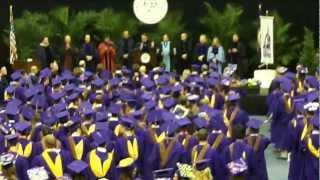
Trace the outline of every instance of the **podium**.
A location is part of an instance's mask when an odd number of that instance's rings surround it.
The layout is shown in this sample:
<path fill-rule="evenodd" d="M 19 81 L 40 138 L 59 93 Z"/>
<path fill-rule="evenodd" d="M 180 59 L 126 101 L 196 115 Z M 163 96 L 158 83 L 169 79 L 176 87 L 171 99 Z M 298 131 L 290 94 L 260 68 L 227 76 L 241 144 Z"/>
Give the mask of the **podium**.
<path fill-rule="evenodd" d="M 132 55 L 133 64 L 138 64 L 140 66 L 144 65 L 145 66 L 146 66 L 148 72 L 150 70 L 157 65 L 157 56 L 155 51 L 143 52 L 139 49 L 138 48 L 133 50 Z"/>
<path fill-rule="evenodd" d="M 263 88 L 268 89 L 272 81 L 275 77 L 276 75 L 276 71 L 273 69 L 262 69 L 258 70 L 255 70 L 254 73 L 254 78 L 255 80 L 259 80 L 261 82 L 261 86 L 259 87 Z"/>

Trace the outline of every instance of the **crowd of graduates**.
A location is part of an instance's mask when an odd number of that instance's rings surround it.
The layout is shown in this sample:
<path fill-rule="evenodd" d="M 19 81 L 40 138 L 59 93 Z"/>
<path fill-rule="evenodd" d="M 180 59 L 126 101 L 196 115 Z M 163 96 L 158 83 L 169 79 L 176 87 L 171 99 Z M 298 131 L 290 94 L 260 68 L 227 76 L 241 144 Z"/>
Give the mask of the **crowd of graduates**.
<path fill-rule="evenodd" d="M 115 180 L 138 179 L 148 180 L 155 179 L 228 180 L 228 179 L 267 180 L 268 176 L 264 152 L 270 143 L 274 143 L 276 149 L 281 151 L 281 158 L 285 152 L 290 152 L 290 167 L 289 180 L 312 180 L 318 178 L 319 152 L 318 90 L 319 86 L 317 77 L 307 75 L 307 69 L 299 65 L 297 74 L 289 72 L 283 66 L 277 69 L 278 75 L 272 83 L 267 100 L 269 117 L 271 121 L 271 141 L 258 132 L 264 121 L 257 118 L 250 118 L 239 102 L 245 95 L 240 82 L 234 75 L 237 67 L 231 66 L 226 68 L 223 74 L 219 73 L 217 64 L 210 63 L 209 65 L 194 65 L 181 76 L 167 71 L 162 67 L 155 67 L 147 73 L 144 66 L 133 70 L 123 67 L 111 73 L 103 68 L 97 68 L 96 72 L 87 71 L 85 66 L 76 67 L 73 72 L 59 69 L 58 65 L 43 69 L 38 73 L 28 73 L 16 70 L 10 77 L 10 84 L 5 90 L 3 107 L 0 112 L 0 158 L 2 177 L 9 179 L 105 179 Z"/>

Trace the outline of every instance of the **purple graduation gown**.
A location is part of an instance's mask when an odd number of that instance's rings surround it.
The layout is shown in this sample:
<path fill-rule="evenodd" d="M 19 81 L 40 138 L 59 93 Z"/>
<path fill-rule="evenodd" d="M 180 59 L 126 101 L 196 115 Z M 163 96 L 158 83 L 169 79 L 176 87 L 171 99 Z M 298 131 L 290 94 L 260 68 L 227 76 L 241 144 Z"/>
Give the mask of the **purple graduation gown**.
<path fill-rule="evenodd" d="M 266 149 L 270 143 L 270 140 L 262 135 L 259 135 L 261 139 L 258 147 L 256 151 L 253 149 L 254 154 L 256 159 L 256 170 L 257 170 L 254 176 L 252 176 L 253 179 L 268 180 L 267 166 L 266 165 L 265 155 L 264 153 Z M 252 140 L 253 146 L 257 143 L 257 136 L 251 136 Z M 249 145 L 249 137 L 246 137 L 244 141 L 245 143 Z"/>
<path fill-rule="evenodd" d="M 303 166 L 301 170 L 302 172 L 300 178 L 299 176 L 299 180 L 318 180 L 319 178 L 319 158 L 315 157 L 309 150 L 307 144 L 307 142 L 308 138 L 305 138 L 303 142 L 301 144 L 301 148 L 303 152 Z M 319 149 L 320 146 L 319 141 L 319 134 L 311 134 L 310 137 L 312 140 L 313 146 L 317 149 Z"/>
<path fill-rule="evenodd" d="M 197 138 L 191 135 L 190 134 L 189 141 L 188 143 L 184 145 L 183 143 L 184 139 L 186 139 L 186 138 L 185 135 L 179 135 L 179 139 L 178 137 L 179 142 L 183 145 L 185 152 L 188 155 L 183 157 L 185 157 L 185 160 L 183 160 L 187 163 L 191 163 L 191 160 L 190 155 L 194 146 L 195 146 L 199 143 L 198 142 Z M 186 141 L 188 140 L 185 140 L 185 142 Z"/>
<path fill-rule="evenodd" d="M 228 139 L 224 134 L 220 144 L 217 146 L 215 150 L 219 153 L 222 153 L 227 146 L 231 143 L 229 139 Z M 210 135 L 209 133 L 208 139 L 208 143 L 212 146 L 216 140 L 216 138 L 222 133 L 211 133 Z"/>

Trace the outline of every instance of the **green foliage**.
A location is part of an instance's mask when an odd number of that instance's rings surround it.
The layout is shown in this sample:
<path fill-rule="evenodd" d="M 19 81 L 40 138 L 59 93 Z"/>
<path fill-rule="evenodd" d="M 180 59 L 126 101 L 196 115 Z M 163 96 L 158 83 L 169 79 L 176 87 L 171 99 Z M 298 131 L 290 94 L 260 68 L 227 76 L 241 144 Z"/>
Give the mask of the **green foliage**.
<path fill-rule="evenodd" d="M 290 33 L 291 23 L 286 22 L 281 18 L 277 12 L 273 12 L 271 13 L 274 17 L 274 54 L 275 64 L 279 64 L 287 66 L 291 64 L 290 63 L 298 58 L 299 45 L 296 38 L 290 35 Z"/>
<path fill-rule="evenodd" d="M 227 48 L 230 44 L 230 39 L 232 36 L 232 34 L 239 32 L 240 28 L 240 18 L 243 12 L 243 8 L 239 6 L 236 6 L 231 4 L 227 4 L 224 10 L 221 12 L 217 9 L 213 7 L 210 3 L 206 2 L 204 4 L 206 8 L 206 14 L 200 19 L 200 23 L 207 28 L 208 32 L 211 37 L 216 36 L 220 39 L 221 44 Z"/>
<path fill-rule="evenodd" d="M 114 39 L 117 39 L 121 37 L 121 34 L 123 30 L 130 30 L 131 34 L 132 34 L 136 33 L 138 28 L 139 22 L 134 18 L 125 13 L 121 12 L 115 12 L 111 9 L 105 9 L 103 10 L 96 15 L 99 20 L 95 22 L 94 26 L 97 31 L 101 37 L 105 36 L 109 36 Z"/>
<path fill-rule="evenodd" d="M 304 39 L 302 45 L 302 50 L 300 53 L 300 63 L 308 67 L 312 74 L 313 73 L 314 73 L 319 65 L 319 62 L 316 57 L 316 51 L 314 39 L 314 34 L 309 29 L 305 27 L 304 30 Z"/>
<path fill-rule="evenodd" d="M 154 32 L 150 35 L 152 40 L 154 40 L 158 42 L 161 41 L 161 38 L 163 34 L 167 33 L 172 40 L 179 35 L 179 33 L 183 32 L 185 27 L 185 25 L 182 20 L 183 16 L 182 12 L 178 11 L 171 11 L 173 12 L 169 12 L 163 20 L 158 23 Z"/>

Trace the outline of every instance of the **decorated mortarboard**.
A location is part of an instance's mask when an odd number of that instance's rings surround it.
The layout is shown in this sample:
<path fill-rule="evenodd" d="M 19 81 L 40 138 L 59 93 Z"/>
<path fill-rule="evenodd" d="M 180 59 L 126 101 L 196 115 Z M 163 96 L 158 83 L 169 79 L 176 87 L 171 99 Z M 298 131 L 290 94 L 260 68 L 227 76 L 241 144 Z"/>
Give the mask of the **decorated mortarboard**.
<path fill-rule="evenodd" d="M 319 88 L 319 82 L 318 80 L 315 76 L 311 76 L 309 75 L 305 77 L 305 82 L 311 87 L 309 88 L 313 88 L 318 90 Z"/>
<path fill-rule="evenodd" d="M 12 165 L 13 165 L 15 159 L 15 155 L 12 153 L 5 153 L 7 154 L 2 154 L 0 157 L 0 164 L 2 167 L 6 167 Z"/>
<path fill-rule="evenodd" d="M 253 129 L 258 129 L 262 126 L 263 122 L 263 121 L 257 118 L 252 118 L 247 122 L 246 126 Z"/>
<path fill-rule="evenodd" d="M 200 117 L 198 117 L 194 119 L 193 121 L 194 125 L 198 128 L 197 129 L 205 128 L 208 127 L 208 121 Z"/>
<path fill-rule="evenodd" d="M 167 169 L 162 169 L 153 171 L 153 175 L 155 179 L 160 179 L 169 178 L 169 179 L 173 177 L 174 175 L 174 169 L 172 168 L 165 168 Z"/>
<path fill-rule="evenodd" d="M 28 178 L 31 180 L 45 180 L 49 179 L 49 176 L 47 170 L 46 171 L 45 167 L 41 166 L 42 167 L 34 167 L 30 169 L 27 170 Z"/>
<path fill-rule="evenodd" d="M 310 102 L 304 105 L 304 109 L 309 112 L 314 112 L 318 110 L 319 108 L 319 103 L 317 102 Z"/>
<path fill-rule="evenodd" d="M 133 128 L 135 124 L 135 122 L 134 118 L 133 118 L 129 116 L 124 116 L 120 118 L 120 123 L 124 126 L 128 128 Z"/>
<path fill-rule="evenodd" d="M 10 85 L 4 90 L 8 93 L 11 94 L 13 94 L 14 93 L 16 88 L 14 86 Z"/>
<path fill-rule="evenodd" d="M 246 170 L 247 172 L 248 167 L 246 161 L 244 159 L 240 158 L 241 159 L 237 159 L 228 163 L 227 166 L 228 168 L 230 173 L 234 175 L 238 175 L 244 173 Z"/>
<path fill-rule="evenodd" d="M 24 119 L 28 120 L 32 120 L 34 118 L 35 114 L 34 110 L 29 106 L 24 106 L 23 108 L 22 106 L 21 113 L 24 118 Z"/>
<path fill-rule="evenodd" d="M 21 122 L 17 122 L 14 126 L 15 130 L 20 133 L 28 131 L 31 129 L 31 124 L 26 122 L 20 121 Z"/>
<path fill-rule="evenodd" d="M 11 77 L 11 80 L 16 81 L 17 81 L 22 77 L 22 73 L 19 71 L 14 71 L 16 72 L 12 73 L 10 77 Z"/>
<path fill-rule="evenodd" d="M 68 170 L 72 172 L 74 175 L 79 174 L 83 172 L 87 169 L 88 165 L 87 163 L 81 160 L 76 160 L 67 165 Z"/>
<path fill-rule="evenodd" d="M 210 165 L 211 160 L 209 159 L 203 159 L 195 162 L 195 167 L 198 171 L 202 171 L 207 168 L 211 166 Z"/>
<path fill-rule="evenodd" d="M 301 65 L 297 65 L 296 70 L 297 72 L 301 74 L 305 74 L 308 73 L 308 68 Z"/>
<path fill-rule="evenodd" d="M 101 79 L 96 79 L 92 82 L 92 86 L 93 84 L 96 88 L 100 88 L 104 85 L 104 81 Z"/>

